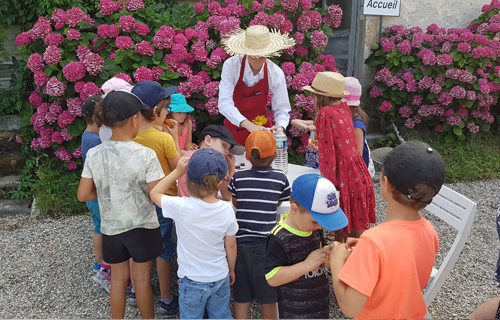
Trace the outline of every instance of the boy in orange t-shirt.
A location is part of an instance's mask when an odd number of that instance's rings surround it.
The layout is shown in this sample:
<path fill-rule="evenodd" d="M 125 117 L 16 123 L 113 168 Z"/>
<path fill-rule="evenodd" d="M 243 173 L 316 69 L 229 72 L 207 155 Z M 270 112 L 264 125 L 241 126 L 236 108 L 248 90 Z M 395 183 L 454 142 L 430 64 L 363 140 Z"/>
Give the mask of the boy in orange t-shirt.
<path fill-rule="evenodd" d="M 425 143 L 418 141 L 411 141 L 398 146 L 389 153 L 382 155 L 384 167 L 381 174 L 380 185 L 382 196 L 387 203 L 387 211 L 384 222 L 364 232 L 359 239 L 349 238 L 346 244 L 333 242 L 330 262 L 334 291 L 341 310 L 347 317 L 364 318 L 424 318 L 427 312 L 427 308 L 423 298 L 422 292 L 429 279 L 439 245 L 437 233 L 429 221 L 419 215 L 419 210 L 425 208 L 439 191 L 444 181 L 445 173 L 444 163 L 439 154 Z"/>

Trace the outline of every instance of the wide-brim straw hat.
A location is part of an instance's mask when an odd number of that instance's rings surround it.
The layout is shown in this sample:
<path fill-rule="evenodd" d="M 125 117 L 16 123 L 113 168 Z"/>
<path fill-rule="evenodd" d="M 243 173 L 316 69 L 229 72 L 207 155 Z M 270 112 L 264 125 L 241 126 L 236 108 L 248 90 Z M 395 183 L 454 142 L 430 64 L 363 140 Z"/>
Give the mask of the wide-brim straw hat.
<path fill-rule="evenodd" d="M 225 36 L 221 41 L 224 48 L 227 53 L 232 56 L 243 56 L 245 55 L 253 57 L 268 57 L 279 56 L 282 50 L 289 48 L 295 45 L 295 40 L 289 37 L 287 33 L 283 34 L 279 31 L 274 29 L 270 31 L 268 27 L 260 25 L 249 26 L 246 30 L 238 29 L 230 34 Z"/>
<path fill-rule="evenodd" d="M 309 86 L 304 86 L 303 89 L 320 95 L 337 98 L 342 98 L 351 94 L 343 88 L 345 88 L 345 78 L 340 73 L 334 72 L 319 72 L 315 77 L 311 85 Z"/>

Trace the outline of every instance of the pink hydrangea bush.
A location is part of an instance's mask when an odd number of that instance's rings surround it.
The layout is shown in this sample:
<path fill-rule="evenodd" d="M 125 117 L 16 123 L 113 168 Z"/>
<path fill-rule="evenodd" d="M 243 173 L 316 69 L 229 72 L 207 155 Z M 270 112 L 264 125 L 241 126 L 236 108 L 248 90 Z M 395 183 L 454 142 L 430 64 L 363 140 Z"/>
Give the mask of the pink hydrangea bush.
<path fill-rule="evenodd" d="M 381 115 L 410 129 L 421 127 L 429 127 L 448 142 L 465 139 L 467 135 L 489 130 L 495 118 L 491 108 L 497 104 L 500 93 L 500 65 L 497 60 L 500 53 L 500 42 L 498 38 L 479 33 L 471 25 L 466 29 L 445 29 L 433 24 L 424 31 L 417 27 L 407 28 L 398 25 L 386 28 L 383 38 L 374 46 L 371 56 L 365 61 L 368 65 L 378 67 L 374 79 L 368 91 Z"/>
<path fill-rule="evenodd" d="M 317 4 L 318 0 L 287 0 L 276 3 L 271 0 L 256 0 L 249 4 L 239 4 L 236 0 L 212 1 L 203 0 L 193 6 L 188 3 L 167 8 L 160 3 L 146 9 L 142 0 L 121 1 L 100 0 L 98 13 L 90 15 L 77 8 L 66 10 L 58 9 L 49 17 L 41 17 L 32 29 L 17 35 L 16 42 L 24 54 L 29 69 L 33 72 L 36 89 L 31 93 L 29 100 L 35 110 L 30 120 L 34 130 L 33 138 L 28 140 L 32 149 L 50 151 L 72 170 L 81 165 L 80 136 L 86 126 L 80 110 L 83 101 L 90 95 L 99 94 L 102 83 L 114 76 L 135 83 L 147 80 L 159 81 L 164 86 L 176 85 L 196 110 L 190 114 L 195 128 L 202 123 L 223 121 L 218 109 L 218 88 L 223 62 L 229 57 L 220 45 L 222 37 L 248 25 L 262 24 L 297 38 L 297 45 L 284 51 L 281 57 L 272 60 L 284 68 L 292 106 L 292 117 L 310 119 L 314 112 L 311 97 L 303 92 L 303 86 L 310 84 L 317 72 L 328 70 L 337 71 L 334 57 L 322 54 L 332 30 L 340 25 L 342 14 L 340 7 L 335 5 L 322 9 Z M 292 132 L 293 149 L 304 153 L 308 142 L 303 132 Z"/>

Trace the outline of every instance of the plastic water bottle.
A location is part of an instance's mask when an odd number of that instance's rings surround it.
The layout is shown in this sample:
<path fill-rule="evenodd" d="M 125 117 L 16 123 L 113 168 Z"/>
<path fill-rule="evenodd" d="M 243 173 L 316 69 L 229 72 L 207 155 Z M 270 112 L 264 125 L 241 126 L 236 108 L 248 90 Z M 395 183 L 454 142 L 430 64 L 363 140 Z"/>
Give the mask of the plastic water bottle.
<path fill-rule="evenodd" d="M 285 133 L 281 127 L 278 127 L 278 129 L 274 135 L 274 136 L 276 140 L 276 145 L 277 157 L 274 161 L 273 164 L 273 168 L 282 170 L 285 174 L 288 172 L 288 162 L 287 141 L 287 137 Z"/>

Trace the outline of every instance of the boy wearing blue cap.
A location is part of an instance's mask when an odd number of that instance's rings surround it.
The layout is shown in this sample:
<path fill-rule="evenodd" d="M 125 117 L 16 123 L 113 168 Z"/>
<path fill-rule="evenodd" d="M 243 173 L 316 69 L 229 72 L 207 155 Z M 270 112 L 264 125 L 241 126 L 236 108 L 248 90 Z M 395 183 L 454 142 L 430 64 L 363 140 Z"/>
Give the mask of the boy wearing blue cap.
<path fill-rule="evenodd" d="M 222 153 L 210 148 L 205 148 L 195 152 L 190 158 L 183 157 L 179 161 L 176 169 L 160 182 L 151 192 L 151 198 L 162 210 L 164 216 L 175 220 L 178 239 L 177 243 L 178 263 L 180 319 L 201 319 L 206 308 L 209 318 L 227 319 L 232 318 L 229 306 L 230 286 L 235 280 L 234 269 L 236 258 L 236 234 L 238 227 L 233 209 L 228 202 L 217 199 L 215 195 L 222 180 L 227 174 L 227 163 Z M 192 197 L 176 197 L 170 196 L 166 193 L 171 185 L 175 184 L 176 180 L 187 173 L 187 188 Z"/>
<path fill-rule="evenodd" d="M 293 182 L 290 199 L 291 206 L 289 213 L 285 214 L 269 235 L 267 247 L 266 274 L 266 279 L 271 286 L 277 287 L 279 318 L 291 319 L 296 318 L 324 319 L 329 317 L 329 285 L 327 277 L 328 272 L 324 265 L 327 260 L 329 249 L 325 241 L 322 228 L 330 230 L 337 230 L 345 227 L 348 223 L 347 217 L 339 207 L 339 195 L 334 185 L 326 178 L 318 174 L 307 174 L 299 177 Z"/>

